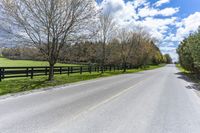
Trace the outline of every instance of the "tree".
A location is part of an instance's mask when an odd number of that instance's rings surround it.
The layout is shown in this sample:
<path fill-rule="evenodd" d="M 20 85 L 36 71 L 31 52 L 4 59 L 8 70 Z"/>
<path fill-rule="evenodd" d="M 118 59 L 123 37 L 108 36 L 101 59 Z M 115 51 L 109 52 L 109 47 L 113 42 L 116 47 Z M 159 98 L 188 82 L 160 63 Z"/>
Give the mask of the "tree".
<path fill-rule="evenodd" d="M 132 41 L 133 38 L 132 38 L 134 34 L 132 32 L 128 32 L 124 29 L 121 29 L 119 32 L 119 36 L 118 34 L 120 42 L 120 46 L 119 49 L 120 47 L 120 52 L 121 64 L 123 65 L 124 71 L 125 73 L 126 71 L 126 69 L 128 61 L 129 58 L 132 50 L 133 50 L 134 44 Z"/>
<path fill-rule="evenodd" d="M 54 66 L 58 59 L 59 54 L 64 45 L 69 44 L 75 40 L 80 38 L 85 32 L 84 36 L 88 35 L 90 31 L 89 27 L 93 19 L 96 14 L 94 0 L 3 0 L 1 2 L 5 16 L 4 21 L 12 26 L 12 28 L 3 29 L 14 35 L 21 40 L 26 43 L 39 49 L 49 63 L 50 68 L 49 75 L 49 79 L 50 81 L 54 79 Z M 12 29 L 18 29 L 15 31 Z"/>
<path fill-rule="evenodd" d="M 131 46 L 130 48 L 128 62 L 133 64 L 139 67 L 140 66 L 144 66 L 150 63 L 149 62 L 149 61 L 152 55 L 150 54 L 154 51 L 150 50 L 152 49 L 152 45 L 150 44 L 154 41 L 153 40 L 149 34 L 142 27 L 138 27 L 138 30 L 136 32 L 132 32 L 130 42 L 130 46 Z"/>
<path fill-rule="evenodd" d="M 111 14 L 111 12 L 101 12 L 99 16 L 99 28 L 98 26 L 99 30 L 100 41 L 102 44 L 102 49 L 101 62 L 101 66 L 104 66 L 106 57 L 106 45 L 108 42 L 108 41 L 112 39 L 114 29 L 115 25 L 115 23 Z"/>
<path fill-rule="evenodd" d="M 166 63 L 168 64 L 172 64 L 172 59 L 170 55 L 168 54 L 166 54 L 164 55 L 166 59 Z"/>
<path fill-rule="evenodd" d="M 179 61 L 182 67 L 187 70 L 191 72 L 199 74 L 200 72 L 200 51 L 199 53 L 200 49 L 200 29 L 199 27 L 198 31 L 192 34 L 191 34 L 181 42 L 177 50 L 177 52 L 179 55 Z"/>

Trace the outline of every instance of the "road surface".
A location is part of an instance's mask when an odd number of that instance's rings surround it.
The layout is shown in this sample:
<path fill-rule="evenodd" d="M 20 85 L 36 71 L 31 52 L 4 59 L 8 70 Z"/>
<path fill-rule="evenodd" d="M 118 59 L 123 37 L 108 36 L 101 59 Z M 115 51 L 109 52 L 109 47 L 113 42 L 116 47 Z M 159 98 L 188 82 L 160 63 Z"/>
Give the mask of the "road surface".
<path fill-rule="evenodd" d="M 40 91 L 20 96 L 16 96 L 0 99 L 0 133 L 200 133 L 200 99 L 191 87 L 192 84 L 185 80 L 174 65 L 168 65 L 168 66 L 154 70 L 137 73 L 98 79 L 74 84 L 67 86 L 49 90 Z"/>

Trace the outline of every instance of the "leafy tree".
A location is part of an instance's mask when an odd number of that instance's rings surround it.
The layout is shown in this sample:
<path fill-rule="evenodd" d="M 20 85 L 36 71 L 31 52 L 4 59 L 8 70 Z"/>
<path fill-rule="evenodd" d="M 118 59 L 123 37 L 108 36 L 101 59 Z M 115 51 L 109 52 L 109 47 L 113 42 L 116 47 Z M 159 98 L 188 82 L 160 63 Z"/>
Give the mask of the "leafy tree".
<path fill-rule="evenodd" d="M 177 50 L 177 52 L 179 55 L 179 61 L 182 67 L 187 70 L 192 72 L 195 73 L 199 74 L 200 72 L 200 27 L 195 33 L 191 34 L 181 42 Z"/>
<path fill-rule="evenodd" d="M 172 59 L 170 55 L 168 54 L 166 54 L 164 55 L 166 59 L 166 63 L 168 64 L 172 64 Z"/>

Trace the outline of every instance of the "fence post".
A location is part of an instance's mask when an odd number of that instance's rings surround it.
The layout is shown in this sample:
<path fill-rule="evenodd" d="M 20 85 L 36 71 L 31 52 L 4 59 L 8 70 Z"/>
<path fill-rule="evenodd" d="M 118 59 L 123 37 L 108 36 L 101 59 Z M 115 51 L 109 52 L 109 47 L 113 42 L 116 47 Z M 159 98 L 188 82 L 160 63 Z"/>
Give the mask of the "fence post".
<path fill-rule="evenodd" d="M 89 71 L 91 75 L 92 72 L 92 66 L 89 66 Z"/>
<path fill-rule="evenodd" d="M 45 75 L 47 75 L 47 66 L 45 69 Z"/>
<path fill-rule="evenodd" d="M 28 78 L 29 74 L 29 68 L 26 68 L 26 75 Z"/>
<path fill-rule="evenodd" d="M 62 67 L 60 67 L 60 74 L 62 74 Z"/>
<path fill-rule="evenodd" d="M 2 80 L 2 69 L 0 67 L 0 83 Z"/>
<path fill-rule="evenodd" d="M 68 77 L 70 74 L 70 68 L 69 66 L 67 72 L 68 70 Z"/>
<path fill-rule="evenodd" d="M 97 71 L 97 67 L 95 65 L 95 73 Z"/>
<path fill-rule="evenodd" d="M 31 68 L 31 79 L 33 79 L 33 74 L 34 68 Z"/>
<path fill-rule="evenodd" d="M 71 73 L 73 73 L 73 67 L 71 67 Z"/>
<path fill-rule="evenodd" d="M 80 74 L 82 74 L 82 65 L 80 68 Z"/>
<path fill-rule="evenodd" d="M 2 77 L 3 80 L 5 77 L 5 68 L 3 68 Z"/>
<path fill-rule="evenodd" d="M 101 66 L 101 73 L 104 73 L 104 69 L 103 71 L 104 67 L 105 66 Z"/>

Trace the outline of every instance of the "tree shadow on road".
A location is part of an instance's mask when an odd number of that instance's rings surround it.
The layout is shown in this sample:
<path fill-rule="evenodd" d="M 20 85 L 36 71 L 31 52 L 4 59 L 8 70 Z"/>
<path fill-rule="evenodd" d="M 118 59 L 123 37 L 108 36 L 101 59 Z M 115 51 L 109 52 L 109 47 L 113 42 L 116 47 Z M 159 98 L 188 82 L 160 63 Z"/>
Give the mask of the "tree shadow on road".
<path fill-rule="evenodd" d="M 197 75 L 191 73 L 179 72 L 175 74 L 178 75 L 178 78 L 186 81 L 190 83 L 188 86 L 185 87 L 188 89 L 193 89 L 199 91 L 200 91 L 200 78 L 197 77 Z"/>

